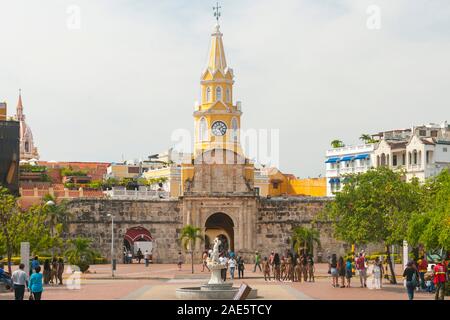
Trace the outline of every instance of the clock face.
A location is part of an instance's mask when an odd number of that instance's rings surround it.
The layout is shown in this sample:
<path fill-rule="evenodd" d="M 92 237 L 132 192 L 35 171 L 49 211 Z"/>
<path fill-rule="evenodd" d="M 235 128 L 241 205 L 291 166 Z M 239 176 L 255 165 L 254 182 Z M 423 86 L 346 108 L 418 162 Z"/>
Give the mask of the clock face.
<path fill-rule="evenodd" d="M 221 121 L 217 121 L 213 123 L 212 128 L 212 133 L 216 136 L 221 136 L 225 135 L 226 131 L 227 131 L 227 127 L 225 123 Z"/>

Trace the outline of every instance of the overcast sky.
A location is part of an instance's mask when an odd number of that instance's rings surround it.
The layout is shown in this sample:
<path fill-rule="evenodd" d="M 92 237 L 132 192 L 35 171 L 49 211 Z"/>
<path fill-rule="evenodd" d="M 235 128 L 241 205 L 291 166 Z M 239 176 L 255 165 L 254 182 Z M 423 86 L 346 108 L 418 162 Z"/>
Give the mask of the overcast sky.
<path fill-rule="evenodd" d="M 361 134 L 450 119 L 450 1 L 446 0 L 356 0 L 352 1 L 340 0 L 223 0 L 221 25 L 228 64 L 235 70 L 235 100 L 241 100 L 243 109 L 242 128 L 280 129 L 280 169 L 301 177 L 314 176 L 324 173 L 324 154 L 331 140 L 338 138 L 349 144 L 357 143 Z M 171 133 L 180 128 L 193 130 L 193 102 L 199 99 L 199 77 L 205 66 L 211 31 L 215 22 L 211 9 L 216 1 L 72 0 L 10 1 L 0 0 L 0 99 L 8 102 L 10 116 L 15 112 L 18 88 L 22 88 L 25 113 L 43 160 L 102 161 L 141 158 L 172 146 Z M 368 29 L 367 20 L 375 14 L 367 10 L 370 5 L 377 5 L 381 13 L 380 29 Z M 76 29 L 77 21 L 72 19 L 74 12 L 70 5 L 76 5 L 80 10 L 80 29 Z"/>

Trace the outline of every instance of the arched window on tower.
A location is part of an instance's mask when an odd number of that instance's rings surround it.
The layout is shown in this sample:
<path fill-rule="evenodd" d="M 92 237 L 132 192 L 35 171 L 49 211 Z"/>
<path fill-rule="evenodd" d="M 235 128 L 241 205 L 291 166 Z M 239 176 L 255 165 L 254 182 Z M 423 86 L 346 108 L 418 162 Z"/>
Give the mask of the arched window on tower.
<path fill-rule="evenodd" d="M 211 88 L 209 87 L 207 87 L 206 92 L 206 102 L 210 102 L 211 100 Z"/>
<path fill-rule="evenodd" d="M 29 149 L 29 143 L 27 140 L 25 143 L 25 152 L 28 152 L 26 153 L 30 152 Z"/>
<path fill-rule="evenodd" d="M 230 90 L 228 87 L 226 90 L 226 100 L 228 103 L 231 102 L 231 95 Z"/>
<path fill-rule="evenodd" d="M 208 136 L 207 129 L 208 131 L 207 123 L 205 118 L 201 118 L 200 122 L 199 123 L 199 141 L 206 141 L 207 139 L 207 134 Z"/>
<path fill-rule="evenodd" d="M 232 121 L 232 140 L 235 142 L 239 141 L 238 140 L 238 123 L 236 118 L 233 118 Z"/>
<path fill-rule="evenodd" d="M 221 101 L 222 99 L 222 89 L 220 86 L 216 88 L 216 101 Z"/>

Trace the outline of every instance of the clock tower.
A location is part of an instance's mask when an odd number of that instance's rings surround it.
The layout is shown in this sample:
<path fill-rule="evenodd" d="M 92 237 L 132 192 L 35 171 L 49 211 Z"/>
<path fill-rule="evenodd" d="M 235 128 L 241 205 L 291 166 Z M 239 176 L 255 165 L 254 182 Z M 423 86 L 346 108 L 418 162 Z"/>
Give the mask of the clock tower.
<path fill-rule="evenodd" d="M 194 156 L 198 155 L 209 149 L 223 149 L 230 150 L 242 155 L 241 147 L 239 142 L 240 136 L 240 118 L 242 113 L 240 102 L 234 104 L 233 95 L 234 74 L 232 69 L 227 65 L 220 27 L 218 23 L 214 27 L 211 37 L 211 44 L 208 56 L 207 65 L 201 76 L 201 102 L 196 105 L 194 113 L 195 131 Z"/>

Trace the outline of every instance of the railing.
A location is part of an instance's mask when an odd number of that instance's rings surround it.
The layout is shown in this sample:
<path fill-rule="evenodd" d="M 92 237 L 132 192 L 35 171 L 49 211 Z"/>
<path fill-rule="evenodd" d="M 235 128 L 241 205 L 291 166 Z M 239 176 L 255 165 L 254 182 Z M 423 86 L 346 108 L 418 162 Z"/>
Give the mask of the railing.
<path fill-rule="evenodd" d="M 104 191 L 105 195 L 113 199 L 139 199 L 143 200 L 156 199 L 168 199 L 170 196 L 169 192 L 165 191 L 147 190 L 131 190 L 111 188 L 113 189 Z"/>

